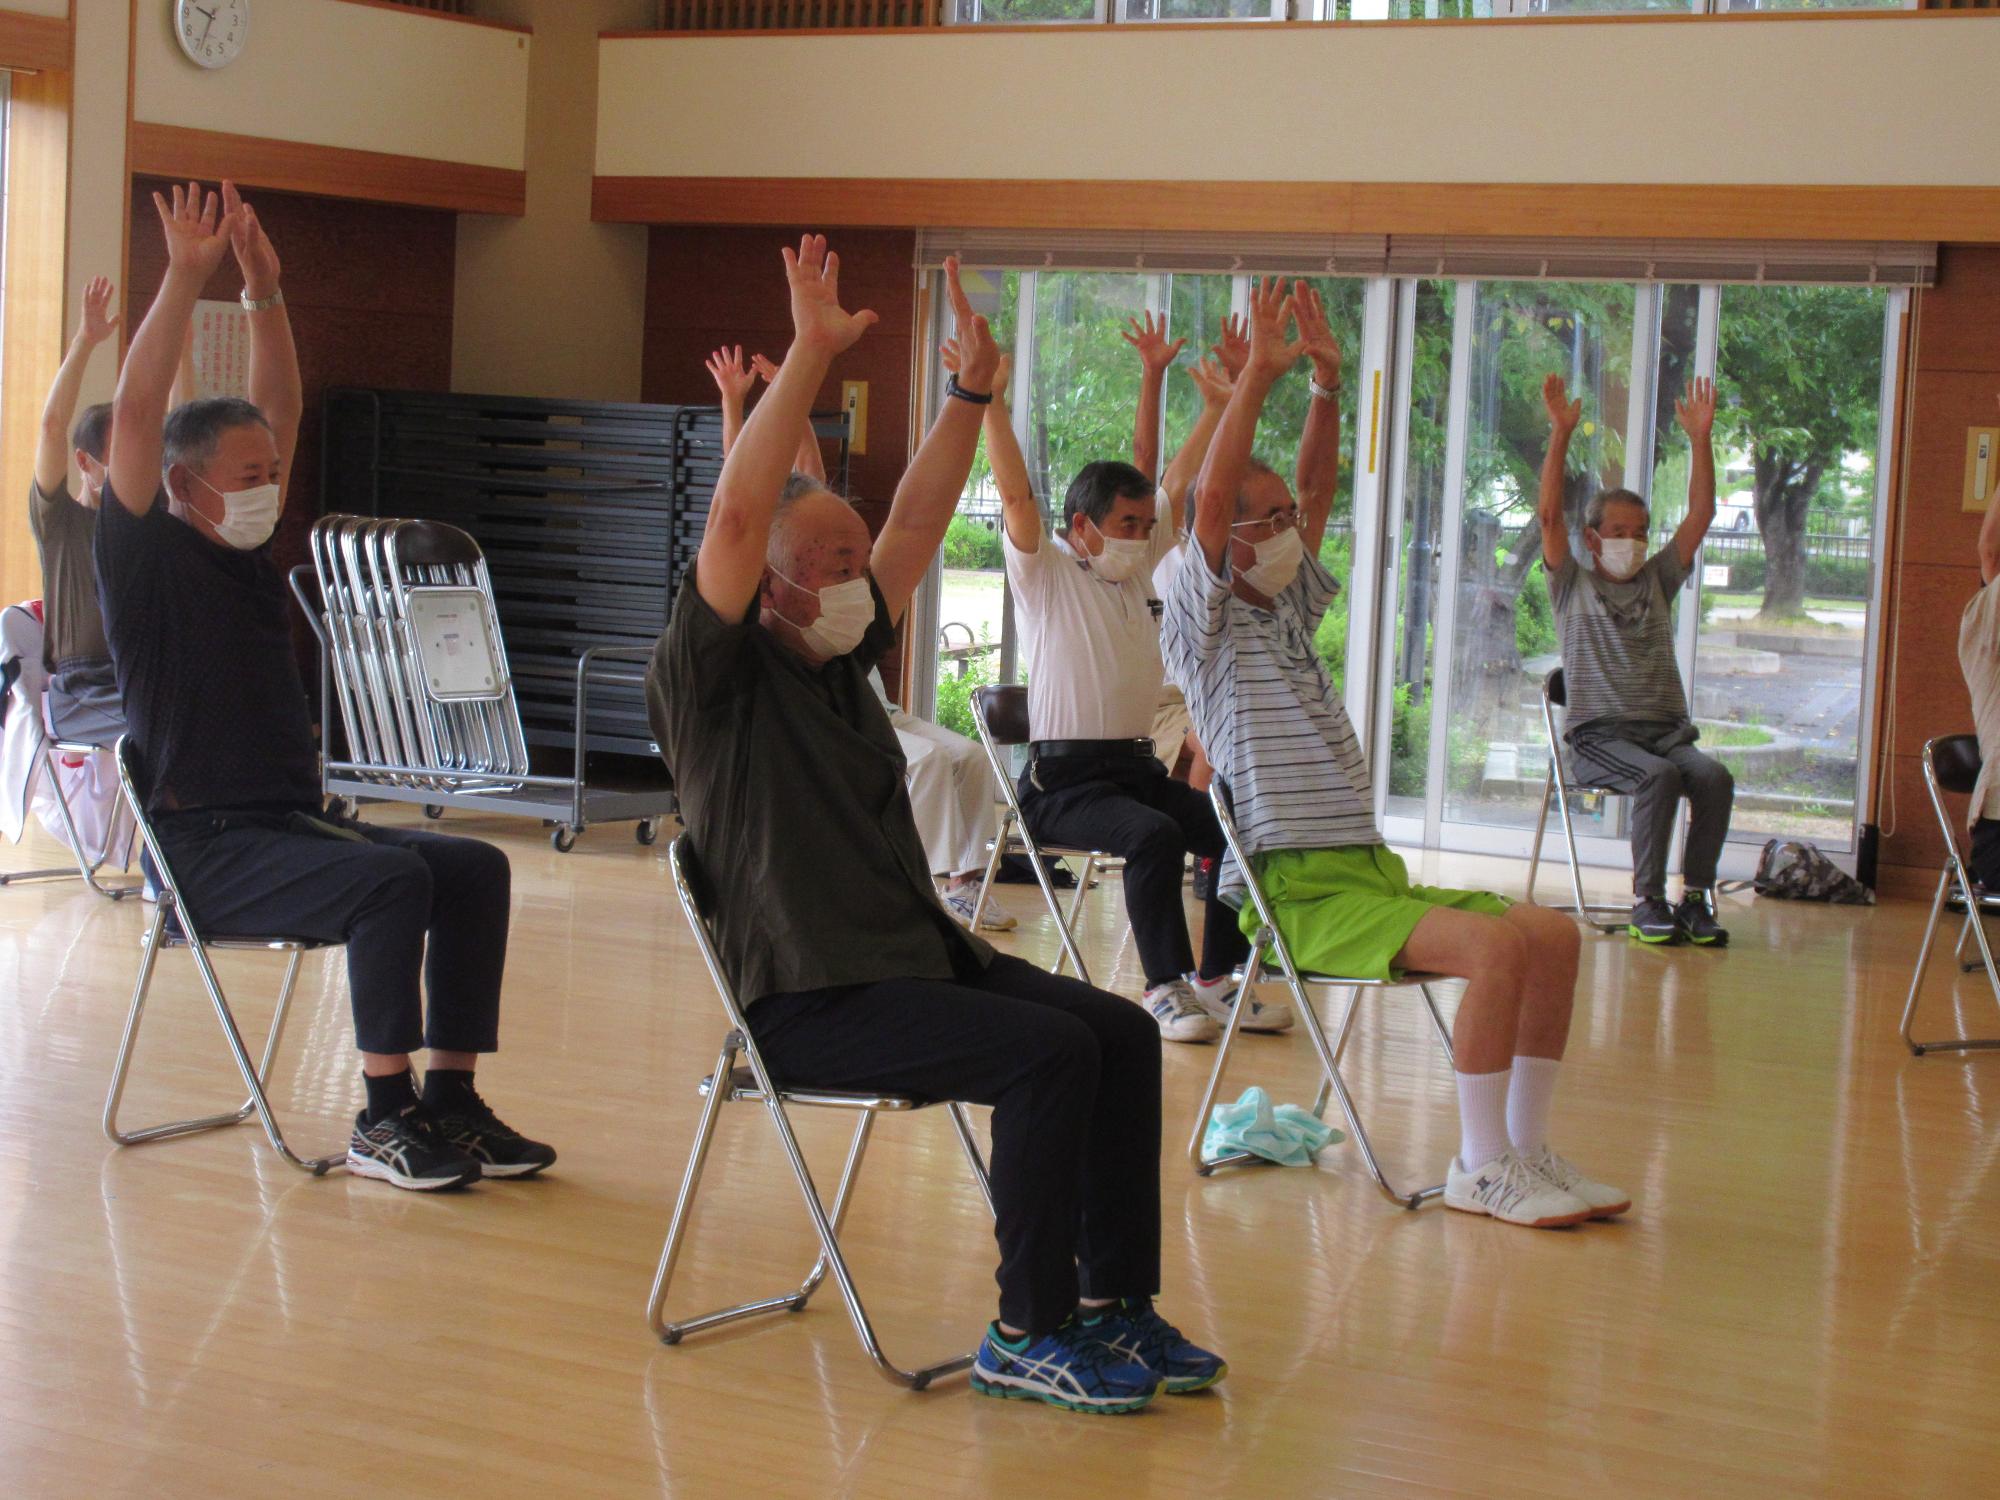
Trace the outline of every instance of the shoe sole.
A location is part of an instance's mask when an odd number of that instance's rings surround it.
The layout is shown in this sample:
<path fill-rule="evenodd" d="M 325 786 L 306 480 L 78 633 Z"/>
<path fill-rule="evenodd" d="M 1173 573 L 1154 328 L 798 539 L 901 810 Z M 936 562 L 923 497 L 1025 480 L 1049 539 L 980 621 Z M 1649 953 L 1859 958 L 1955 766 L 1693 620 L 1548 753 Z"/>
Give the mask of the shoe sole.
<path fill-rule="evenodd" d="M 1712 937 L 1697 936 L 1685 931 L 1681 935 L 1681 939 L 1692 945 L 1703 947 L 1711 946 L 1722 947 L 1728 946 L 1728 940 L 1726 936 Z"/>
<path fill-rule="evenodd" d="M 1593 1209 L 1589 1217 L 1593 1220 L 1606 1220 L 1628 1213 L 1633 1205 L 1629 1199 L 1622 1203 L 1614 1206 Z"/>
<path fill-rule="evenodd" d="M 1155 1390 L 1140 1397 L 1114 1402 L 1081 1402 L 1041 1387 L 1003 1383 L 995 1378 L 974 1373 L 969 1382 L 971 1389 L 978 1394 L 1002 1399 L 1035 1401 L 1069 1411 L 1085 1414 L 1119 1415 L 1135 1412 L 1150 1404 L 1157 1394 Z"/>
<path fill-rule="evenodd" d="M 1246 1020 L 1239 1025 L 1239 1031 L 1269 1035 L 1288 1034 L 1294 1027 L 1296 1018 L 1289 1018 L 1281 1023 L 1258 1022 L 1253 1020 Z"/>
<path fill-rule="evenodd" d="M 1515 1227 L 1528 1227 L 1542 1229 L 1570 1227 L 1587 1221 L 1598 1216 L 1598 1211 L 1587 1209 L 1579 1214 L 1555 1216 L 1534 1220 L 1506 1218 L 1477 1203 L 1457 1203 L 1447 1197 L 1443 1200 L 1447 1208 L 1467 1214 L 1492 1218 L 1496 1221 Z"/>
<path fill-rule="evenodd" d="M 1163 1382 L 1162 1393 L 1169 1395 L 1185 1395 L 1197 1393 L 1211 1388 L 1218 1384 L 1228 1374 L 1228 1368 L 1225 1363 L 1210 1375 L 1191 1382 L 1180 1383 L 1169 1381 Z"/>
<path fill-rule="evenodd" d="M 475 1163 L 470 1173 L 444 1178 L 415 1178 L 399 1172 L 392 1166 L 370 1157 L 358 1157 L 350 1152 L 346 1160 L 346 1169 L 350 1175 L 384 1181 L 402 1189 L 414 1191 L 442 1191 L 468 1186 L 485 1174 Z"/>
<path fill-rule="evenodd" d="M 1649 935 L 1634 925 L 1628 925 L 1626 935 L 1637 942 L 1653 946 L 1673 945 L 1681 935 L 1677 932 L 1671 932 L 1659 935 Z"/>
<path fill-rule="evenodd" d="M 541 1163 L 498 1165 L 480 1163 L 480 1177 L 513 1180 L 523 1179 L 536 1175 L 554 1165 L 554 1161 Z"/>

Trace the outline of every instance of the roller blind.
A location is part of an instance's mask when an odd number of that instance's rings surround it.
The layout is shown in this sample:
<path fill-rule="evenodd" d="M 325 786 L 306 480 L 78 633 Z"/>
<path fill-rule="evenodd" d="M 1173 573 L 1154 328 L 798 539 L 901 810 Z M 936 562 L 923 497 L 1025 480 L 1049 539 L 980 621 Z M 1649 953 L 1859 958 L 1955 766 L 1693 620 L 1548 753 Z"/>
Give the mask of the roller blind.
<path fill-rule="evenodd" d="M 989 268 L 1143 272 L 1159 274 L 1243 273 L 1369 277 L 1386 275 L 1514 280 L 1572 280 L 1928 286 L 1934 284 L 1937 254 L 1933 243 L 1615 239 L 1532 239 L 1423 236 L 1228 235 L 1206 232 L 1128 232 L 937 228 L 918 231 L 918 267 L 933 270 L 954 252 L 965 264 Z"/>

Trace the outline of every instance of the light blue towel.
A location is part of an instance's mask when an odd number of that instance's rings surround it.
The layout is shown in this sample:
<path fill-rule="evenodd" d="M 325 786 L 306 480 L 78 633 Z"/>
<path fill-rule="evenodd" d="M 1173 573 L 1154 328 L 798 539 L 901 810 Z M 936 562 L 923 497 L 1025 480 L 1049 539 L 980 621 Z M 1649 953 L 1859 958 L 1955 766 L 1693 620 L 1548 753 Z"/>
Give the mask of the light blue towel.
<path fill-rule="evenodd" d="M 1216 1105 L 1204 1136 L 1204 1153 L 1210 1160 L 1245 1151 L 1284 1166 L 1311 1166 L 1321 1148 L 1345 1139 L 1343 1134 L 1314 1116 L 1309 1110 L 1290 1104 L 1273 1105 L 1264 1088 L 1251 1086 L 1235 1102 Z"/>

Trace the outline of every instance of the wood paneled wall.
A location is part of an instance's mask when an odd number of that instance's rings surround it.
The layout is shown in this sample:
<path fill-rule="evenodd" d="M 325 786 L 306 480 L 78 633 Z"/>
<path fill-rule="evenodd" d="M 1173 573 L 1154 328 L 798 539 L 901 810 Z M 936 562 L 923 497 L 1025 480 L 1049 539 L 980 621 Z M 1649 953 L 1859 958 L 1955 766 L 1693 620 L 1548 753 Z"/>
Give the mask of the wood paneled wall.
<path fill-rule="evenodd" d="M 1883 831 L 1881 858 L 1884 892 L 1901 895 L 1934 881 L 1943 846 L 1922 782 L 1919 755 L 1928 737 L 1971 730 L 1969 699 L 1958 664 L 1957 635 L 1963 606 L 1981 584 L 1975 548 L 1982 516 L 1960 510 L 1967 427 L 2000 425 L 2000 248 L 1953 246 L 1942 248 L 1937 286 L 1917 294 L 1904 463 L 1907 479 L 1903 505 L 1891 520 L 1896 535 L 1888 597 L 1887 701 L 1892 713 L 1885 790 L 1894 803 L 1877 807 Z"/>

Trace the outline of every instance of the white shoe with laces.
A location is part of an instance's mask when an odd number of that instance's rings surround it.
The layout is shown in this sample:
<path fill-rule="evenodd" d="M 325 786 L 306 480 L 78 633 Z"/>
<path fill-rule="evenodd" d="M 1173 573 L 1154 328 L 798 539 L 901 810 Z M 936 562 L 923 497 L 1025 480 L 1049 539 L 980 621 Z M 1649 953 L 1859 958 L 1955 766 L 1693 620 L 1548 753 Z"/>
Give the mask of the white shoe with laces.
<path fill-rule="evenodd" d="M 1204 1007 L 1185 978 L 1178 978 L 1146 990 L 1143 1003 L 1156 1020 L 1164 1040 L 1187 1043 L 1213 1042 L 1221 1032 L 1215 1017 Z"/>
<path fill-rule="evenodd" d="M 1209 982 L 1193 976 L 1188 984 L 1204 1010 L 1216 1020 L 1218 1027 L 1226 1029 L 1240 989 L 1234 978 L 1225 975 Z M 1241 1022 L 1239 1029 L 1248 1032 L 1275 1034 L 1289 1031 L 1295 1023 L 1294 1011 L 1287 1001 L 1264 1002 L 1252 993 L 1248 1011 Z"/>
<path fill-rule="evenodd" d="M 1593 1208 L 1583 1199 L 1555 1185 L 1511 1148 L 1475 1170 L 1468 1169 L 1455 1157 L 1448 1171 L 1444 1194 L 1446 1206 L 1460 1211 L 1491 1216 L 1504 1222 L 1527 1227 L 1552 1228 L 1573 1225 L 1593 1217 Z"/>
<path fill-rule="evenodd" d="M 1629 1211 L 1632 1205 L 1630 1195 L 1617 1188 L 1590 1179 L 1545 1143 L 1536 1150 L 1521 1154 L 1529 1167 L 1556 1187 L 1580 1199 L 1590 1206 L 1593 1218 L 1610 1218 Z"/>
<path fill-rule="evenodd" d="M 942 894 L 945 905 L 961 923 L 970 929 L 978 902 L 979 885 L 973 884 L 946 887 Z M 1016 918 L 999 906 L 997 900 L 989 896 L 979 922 L 979 930 L 1001 932 L 1012 930 L 1018 925 Z"/>

